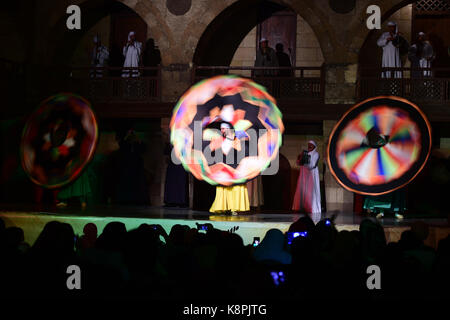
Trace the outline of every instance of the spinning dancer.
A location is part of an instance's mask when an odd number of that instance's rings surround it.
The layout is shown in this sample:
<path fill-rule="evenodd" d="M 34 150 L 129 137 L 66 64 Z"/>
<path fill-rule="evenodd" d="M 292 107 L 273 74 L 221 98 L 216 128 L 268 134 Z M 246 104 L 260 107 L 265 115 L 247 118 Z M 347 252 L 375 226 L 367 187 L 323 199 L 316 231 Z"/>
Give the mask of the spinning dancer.
<path fill-rule="evenodd" d="M 217 213 L 223 213 L 230 212 L 234 215 L 237 215 L 237 212 L 250 211 L 248 192 L 246 184 L 238 184 L 240 185 L 229 186 L 227 187 L 218 185 L 216 188 L 216 196 L 214 201 L 210 209 L 210 212 Z M 224 138 L 223 143 L 223 148 L 231 147 L 237 139 L 235 135 L 234 131 L 228 123 L 224 122 L 221 125 L 221 132 Z"/>

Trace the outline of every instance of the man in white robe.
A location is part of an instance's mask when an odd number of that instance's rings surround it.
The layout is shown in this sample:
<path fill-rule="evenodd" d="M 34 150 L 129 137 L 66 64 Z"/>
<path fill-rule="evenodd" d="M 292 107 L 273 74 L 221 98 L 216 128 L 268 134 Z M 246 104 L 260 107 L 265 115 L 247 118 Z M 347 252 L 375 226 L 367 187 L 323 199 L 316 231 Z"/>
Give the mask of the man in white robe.
<path fill-rule="evenodd" d="M 98 68 L 102 68 L 106 66 L 107 65 L 107 61 L 109 58 L 109 53 L 108 49 L 104 46 L 102 45 L 101 40 L 99 36 L 95 36 L 94 39 L 94 47 L 91 58 L 91 65 L 94 67 Z M 90 75 L 92 78 L 101 77 L 103 76 L 103 70 L 99 70 L 97 69 L 91 71 Z"/>
<path fill-rule="evenodd" d="M 411 68 L 431 68 L 431 63 L 435 56 L 434 51 L 432 46 L 429 42 L 425 40 L 426 34 L 422 32 L 419 32 L 417 42 L 411 46 L 408 53 L 408 57 L 411 62 Z M 431 76 L 431 70 L 424 70 L 423 72 L 413 71 L 412 74 L 413 77 L 418 77 L 422 76 L 427 77 Z"/>
<path fill-rule="evenodd" d="M 299 159 L 297 162 L 300 166 L 300 171 L 297 183 L 297 188 L 295 193 L 293 205 L 292 209 L 296 211 L 302 211 L 313 214 L 311 217 L 314 222 L 320 221 L 321 217 L 321 204 L 320 181 L 318 165 L 320 156 L 317 150 L 317 145 L 312 139 L 308 143 L 308 152 L 307 152 L 309 160 L 305 163 Z"/>
<path fill-rule="evenodd" d="M 265 38 L 260 39 L 260 47 L 257 51 L 254 66 L 257 67 L 279 67 L 278 60 L 275 50 L 269 46 L 269 41 Z M 276 76 L 276 70 L 256 70 L 254 73 L 255 76 Z"/>
<path fill-rule="evenodd" d="M 377 41 L 377 45 L 383 49 L 382 62 L 382 68 L 398 68 L 402 67 L 400 56 L 399 47 L 394 44 L 395 39 L 398 35 L 398 30 L 397 26 L 395 22 L 388 22 L 388 31 L 383 33 Z M 382 78 L 391 78 L 391 71 L 386 71 L 382 72 Z M 395 71 L 394 75 L 393 73 L 394 78 L 401 78 L 402 76 L 401 71 Z"/>
<path fill-rule="evenodd" d="M 135 40 L 135 34 L 132 30 L 128 36 L 128 40 L 126 44 L 123 49 L 123 54 L 125 58 L 124 65 L 124 69 L 121 77 L 138 77 L 140 74 L 138 70 L 128 70 L 125 68 L 134 67 L 139 67 L 141 55 L 142 47 L 142 43 Z"/>

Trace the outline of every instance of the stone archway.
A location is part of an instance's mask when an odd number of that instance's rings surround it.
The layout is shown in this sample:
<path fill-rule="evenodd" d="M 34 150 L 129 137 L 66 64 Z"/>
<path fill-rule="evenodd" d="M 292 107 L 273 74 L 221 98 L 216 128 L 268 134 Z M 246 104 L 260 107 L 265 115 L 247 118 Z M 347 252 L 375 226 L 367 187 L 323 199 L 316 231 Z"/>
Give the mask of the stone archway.
<path fill-rule="evenodd" d="M 369 30 L 366 28 L 359 28 L 356 26 L 352 26 L 353 34 L 355 35 L 352 41 L 349 45 L 350 50 L 356 53 L 356 55 L 351 56 L 351 61 L 355 63 L 360 61 L 360 53 L 368 43 L 368 41 L 372 41 L 375 34 L 379 32 L 378 30 Z M 386 0 L 378 2 L 378 4 L 382 10 L 381 23 L 385 22 L 389 17 L 397 11 L 406 6 L 415 2 L 415 0 Z"/>
<path fill-rule="evenodd" d="M 303 18 L 311 27 L 320 43 L 322 51 L 325 57 L 326 52 L 331 53 L 334 47 L 332 39 L 331 25 L 326 22 L 326 17 L 317 15 L 314 9 L 310 8 L 304 1 L 283 1 L 273 0 L 269 1 L 265 0 L 258 1 L 246 0 L 242 0 L 234 2 L 218 14 L 210 23 L 206 25 L 197 43 L 193 57 L 193 62 L 198 65 L 229 65 L 237 48 L 246 35 L 257 25 L 275 13 L 282 10 L 289 9 L 295 12 Z"/>
<path fill-rule="evenodd" d="M 233 4 L 220 13 L 208 26 L 199 40 L 193 58 L 193 62 L 198 65 L 207 65 L 226 66 L 231 64 L 234 53 L 243 39 L 253 28 L 276 12 L 287 8 L 277 3 L 267 1 L 259 2 L 248 0 L 243 0 Z"/>
<path fill-rule="evenodd" d="M 70 64 L 73 55 L 83 36 L 98 22 L 116 10 L 121 6 L 133 11 L 142 18 L 142 15 L 123 3 L 125 1 L 105 0 L 87 0 L 79 3 L 82 14 L 82 25 L 81 30 L 68 30 L 65 26 L 67 16 L 63 16 L 58 19 L 50 29 L 49 33 L 50 39 L 48 40 L 50 52 L 49 56 L 51 64 L 65 66 Z"/>

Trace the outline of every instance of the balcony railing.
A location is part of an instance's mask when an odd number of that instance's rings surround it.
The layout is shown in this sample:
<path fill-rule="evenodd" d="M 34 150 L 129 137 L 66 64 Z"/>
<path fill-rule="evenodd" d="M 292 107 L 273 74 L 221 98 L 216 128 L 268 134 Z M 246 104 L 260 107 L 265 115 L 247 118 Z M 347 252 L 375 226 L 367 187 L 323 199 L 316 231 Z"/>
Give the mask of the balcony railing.
<path fill-rule="evenodd" d="M 88 99 L 94 102 L 135 102 L 160 101 L 161 95 L 161 71 L 160 67 L 146 67 L 128 68 L 106 67 L 102 68 L 82 67 L 67 69 L 66 73 L 63 77 L 59 76 L 52 81 L 50 81 L 55 89 L 59 86 L 57 82 L 61 81 L 61 78 L 68 82 L 63 85 L 69 87 L 71 91 L 76 92 L 84 96 Z"/>
<path fill-rule="evenodd" d="M 323 102 L 324 98 L 325 74 L 323 67 L 242 67 L 220 66 L 194 66 L 192 70 L 192 84 L 201 80 L 212 76 L 226 74 L 234 74 L 250 78 L 265 87 L 271 95 L 280 100 L 297 100 Z"/>
<path fill-rule="evenodd" d="M 441 104 L 450 102 L 450 68 L 365 68 L 360 70 L 357 87 L 357 95 L 360 100 L 370 97 L 381 95 L 391 95 L 400 96 L 415 102 L 430 104 Z"/>
<path fill-rule="evenodd" d="M 0 61 L 0 83 L 2 84 L 0 92 L 4 92 L 4 97 L 10 97 L 17 102 L 20 98 L 30 103 L 37 103 L 47 96 L 60 92 L 73 92 L 83 96 L 92 102 L 149 102 L 161 100 L 161 67 L 153 67 L 124 68 L 110 67 L 99 68 L 89 67 L 61 67 L 29 65 Z"/>

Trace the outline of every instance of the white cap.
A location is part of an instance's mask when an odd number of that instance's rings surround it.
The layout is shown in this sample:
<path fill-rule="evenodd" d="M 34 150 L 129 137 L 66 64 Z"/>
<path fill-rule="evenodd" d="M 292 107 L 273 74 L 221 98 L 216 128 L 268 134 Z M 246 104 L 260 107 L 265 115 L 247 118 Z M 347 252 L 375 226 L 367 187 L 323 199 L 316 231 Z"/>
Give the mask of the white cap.
<path fill-rule="evenodd" d="M 309 140 L 308 143 L 314 145 L 316 148 L 317 146 L 317 145 L 315 141 L 311 140 Z"/>
<path fill-rule="evenodd" d="M 425 36 L 425 33 L 423 32 L 419 32 L 418 35 L 421 36 Z"/>
<path fill-rule="evenodd" d="M 387 26 L 396 26 L 397 24 L 395 22 L 391 21 L 390 20 L 387 24 Z"/>
<path fill-rule="evenodd" d="M 221 123 L 221 124 L 220 128 L 223 129 L 230 129 L 231 128 L 229 124 L 227 123 Z"/>
<path fill-rule="evenodd" d="M 269 40 L 265 38 L 261 38 L 260 43 L 266 41 L 267 41 Z"/>

